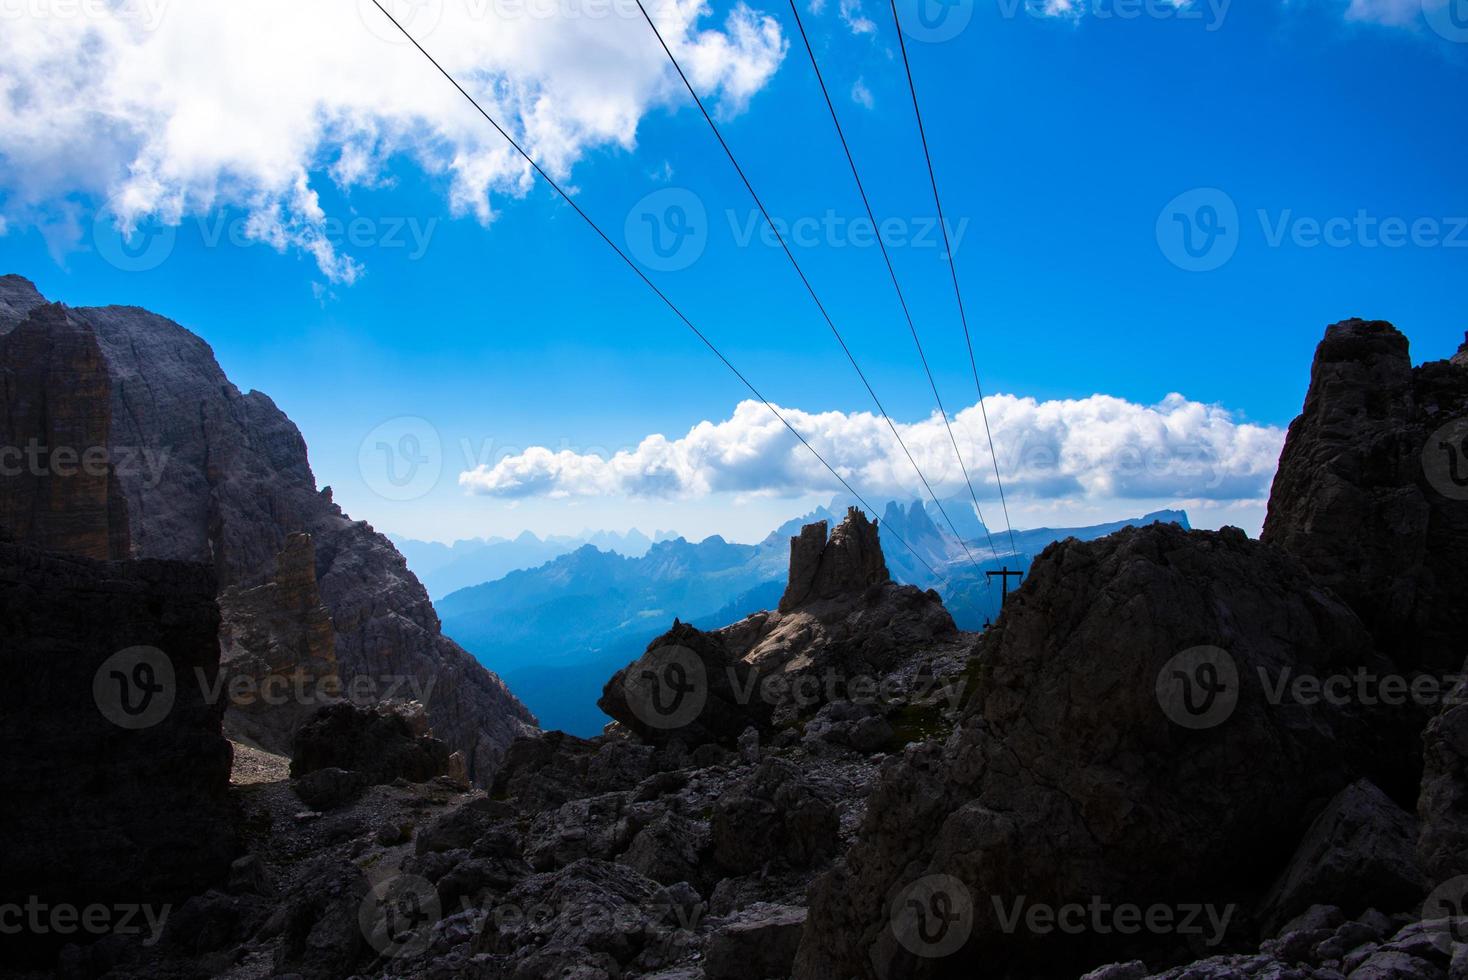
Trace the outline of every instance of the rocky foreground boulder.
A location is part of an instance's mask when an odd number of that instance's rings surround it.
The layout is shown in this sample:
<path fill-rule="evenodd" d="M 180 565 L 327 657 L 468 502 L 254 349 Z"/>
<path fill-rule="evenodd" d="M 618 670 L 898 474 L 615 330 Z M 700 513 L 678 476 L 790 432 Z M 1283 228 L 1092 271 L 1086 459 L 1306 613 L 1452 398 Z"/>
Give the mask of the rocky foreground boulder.
<path fill-rule="evenodd" d="M 231 749 L 219 730 L 224 704 L 207 696 L 219 673 L 218 614 L 213 575 L 206 567 L 173 562 L 106 562 L 48 553 L 0 540 L 0 660 L 6 681 L 0 688 L 0 907 L 38 908 L 45 923 L 52 909 L 97 907 L 113 928 L 125 913 L 131 926 L 145 927 L 144 909 L 163 916 L 172 905 L 223 879 L 236 852 L 237 832 L 229 789 Z M 11 918 L 0 941 L 0 958 L 16 965 L 35 955 L 51 957 L 70 936 L 57 929 L 15 929 Z"/>
<path fill-rule="evenodd" d="M 797 976 L 947 976 L 950 970 L 1002 964 L 1024 976 L 1058 975 L 1145 939 L 1091 931 L 1071 935 L 1037 934 L 1012 917 L 1030 906 L 1188 904 L 1205 895 L 1246 905 L 1264 893 L 1320 804 L 1365 771 L 1399 783 L 1399 741 L 1387 737 L 1391 721 L 1354 705 L 1324 704 L 1273 693 L 1293 676 L 1325 677 L 1389 666 L 1374 653 L 1369 634 L 1345 603 L 1318 587 L 1301 564 L 1233 529 L 1203 533 L 1155 524 L 1092 542 L 1065 541 L 1047 548 L 980 649 L 981 680 L 968 716 L 953 736 L 912 747 L 884 767 L 856 845 L 840 867 L 814 885 Z M 965 909 L 962 939 L 947 949 L 893 924 L 935 876 L 944 881 L 944 902 Z M 1149 937 L 1164 948 L 1177 937 Z"/>
<path fill-rule="evenodd" d="M 422 586 L 387 539 L 334 505 L 329 488 L 318 490 L 301 433 L 264 393 L 237 391 L 204 341 L 172 321 L 134 307 L 73 308 L 47 302 L 21 277 L 0 277 L 0 443 L 40 453 L 19 478 L 0 481 L 0 521 L 13 527 L 19 541 L 98 558 L 155 558 L 208 563 L 219 581 L 232 733 L 275 751 L 287 753 L 294 729 L 319 706 L 346 697 L 368 703 L 416 699 L 425 705 L 434 733 L 461 755 L 471 776 L 486 785 L 510 741 L 534 726 L 534 719 L 497 677 L 441 632 L 439 620 Z"/>

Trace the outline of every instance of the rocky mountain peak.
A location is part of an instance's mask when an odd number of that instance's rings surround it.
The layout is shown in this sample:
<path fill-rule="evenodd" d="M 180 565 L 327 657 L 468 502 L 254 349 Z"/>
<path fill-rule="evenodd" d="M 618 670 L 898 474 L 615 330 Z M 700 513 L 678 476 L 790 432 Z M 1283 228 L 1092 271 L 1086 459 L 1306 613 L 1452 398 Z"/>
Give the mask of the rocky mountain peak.
<path fill-rule="evenodd" d="M 850 507 L 844 520 L 827 539 L 827 522 L 821 521 L 803 527 L 800 534 L 791 538 L 791 554 L 788 584 L 778 608 L 783 613 L 814 601 L 857 595 L 868 588 L 891 580 L 882 551 L 877 526 L 859 508 Z"/>
<path fill-rule="evenodd" d="M 1468 582 L 1459 557 L 1468 546 L 1468 527 L 1451 474 L 1447 454 L 1427 453 L 1430 441 L 1445 442 L 1451 421 L 1468 412 L 1468 377 L 1448 362 L 1432 362 L 1413 368 L 1407 338 L 1388 322 L 1350 320 L 1330 326 L 1316 353 L 1302 414 L 1291 424 L 1272 491 L 1262 540 L 1299 556 L 1319 581 L 1344 598 L 1375 636 L 1380 648 L 1403 664 L 1455 668 L 1462 660 L 1457 611 L 1468 598 Z"/>
<path fill-rule="evenodd" d="M 31 281 L 17 274 L 0 275 L 0 337 L 8 332 L 35 308 L 46 304 L 46 300 L 39 292 Z"/>
<path fill-rule="evenodd" d="M 1465 340 L 1456 353 L 1451 359 L 1451 363 L 1463 367 L 1468 367 L 1468 331 L 1465 331 Z"/>
<path fill-rule="evenodd" d="M 310 679 L 338 674 L 343 684 L 358 684 L 370 700 L 400 699 L 403 688 L 420 689 L 434 734 L 464 756 L 471 777 L 487 783 L 507 745 L 535 721 L 502 682 L 444 634 L 426 591 L 388 540 L 364 522 L 353 520 L 317 488 L 304 438 L 291 420 L 262 392 L 243 393 L 228 380 L 207 342 L 171 320 L 134 307 L 74 308 L 48 303 L 21 276 L 0 277 L 0 445 L 34 452 L 18 478 L 0 481 L 0 518 L 21 544 L 98 559 L 164 559 L 209 564 L 217 581 L 227 673 L 257 680 L 302 672 Z M 281 746 L 301 717 L 295 697 L 276 719 L 233 703 L 229 723 L 244 723 L 267 746 Z"/>

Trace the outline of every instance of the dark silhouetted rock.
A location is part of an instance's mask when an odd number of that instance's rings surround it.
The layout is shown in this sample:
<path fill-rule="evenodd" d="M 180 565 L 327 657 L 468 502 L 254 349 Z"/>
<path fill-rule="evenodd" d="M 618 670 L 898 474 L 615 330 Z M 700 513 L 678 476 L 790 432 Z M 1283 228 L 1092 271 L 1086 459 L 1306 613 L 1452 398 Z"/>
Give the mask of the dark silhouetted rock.
<path fill-rule="evenodd" d="M 449 751 L 443 742 L 424 733 L 426 727 L 420 722 L 416 731 L 409 715 L 385 706 L 369 708 L 344 702 L 322 708 L 295 734 L 290 775 L 296 779 L 323 769 L 333 768 L 357 773 L 369 784 L 380 784 L 403 778 L 411 782 L 425 782 L 449 771 Z"/>
<path fill-rule="evenodd" d="M 651 642 L 642 657 L 617 673 L 607 683 L 597 704 L 604 712 L 646 740 L 657 743 L 677 741 L 691 747 L 713 742 L 734 746 L 745 729 L 769 727 L 773 706 L 759 691 L 759 675 L 746 664 L 730 654 L 720 634 L 704 632 L 680 622 L 669 631 Z"/>
<path fill-rule="evenodd" d="M 1289 864 L 1264 901 L 1266 928 L 1274 927 L 1314 905 L 1337 906 L 1345 915 L 1357 915 L 1372 907 L 1409 908 L 1418 904 L 1427 893 L 1415 853 L 1418 832 L 1417 821 L 1368 780 L 1361 780 L 1342 790 L 1312 823 Z"/>
<path fill-rule="evenodd" d="M 1430 721 L 1423 735 L 1424 755 L 1423 780 L 1416 810 L 1421 826 L 1418 847 L 1418 857 L 1429 884 L 1437 884 L 1468 873 L 1468 671 L 1453 687 L 1440 713 Z"/>
<path fill-rule="evenodd" d="M 789 612 L 812 601 L 858 595 L 870 587 L 890 581 L 876 526 L 857 508 L 851 507 L 845 519 L 826 540 L 827 524 L 823 521 L 805 526 L 799 535 L 791 539 L 791 562 L 787 589 L 779 604 L 779 612 Z"/>
<path fill-rule="evenodd" d="M 1462 662 L 1462 611 L 1468 607 L 1468 499 L 1468 448 L 1462 436 L 1438 446 L 1428 445 L 1452 420 L 1468 418 L 1468 371 L 1458 364 L 1438 360 L 1413 369 L 1407 338 L 1386 322 L 1351 320 L 1331 326 L 1316 353 L 1303 412 L 1290 426 L 1261 539 L 1296 554 L 1320 581 L 1343 597 L 1373 633 L 1379 648 L 1403 666 L 1455 671 Z M 1423 461 L 1434 466 L 1436 487 Z"/>
<path fill-rule="evenodd" d="M 334 767 L 327 767 L 314 770 L 294 780 L 291 786 L 301 800 L 315 810 L 326 810 L 339 807 L 355 799 L 368 784 L 362 774 Z"/>
<path fill-rule="evenodd" d="M 0 904 L 36 899 L 48 905 L 169 903 L 224 882 L 237 847 L 228 797 L 231 748 L 219 731 L 223 704 L 205 699 L 218 671 L 218 614 L 213 577 L 205 567 L 173 562 L 99 562 L 0 542 L 0 659 L 7 679 L 0 692 L 0 800 L 0 839 L 6 841 L 0 861 Z M 67 940 L 50 932 L 24 937 L 42 944 Z"/>
<path fill-rule="evenodd" d="M 1392 770 L 1398 746 L 1360 708 L 1270 700 L 1260 670 L 1273 686 L 1282 670 L 1323 676 L 1364 666 L 1382 669 L 1360 620 L 1337 599 L 1318 587 L 1300 563 L 1229 528 L 1213 534 L 1154 524 L 1089 543 L 1067 541 L 1048 547 L 980 650 L 985 674 L 969 716 L 950 739 L 913 746 L 884 768 L 855 845 L 839 868 L 815 882 L 797 976 L 927 976 L 1023 954 L 1029 976 L 1127 957 L 1114 936 L 1038 936 L 1003 930 L 993 902 L 1009 908 L 1020 895 L 1029 903 L 1195 901 L 1198 894 L 1262 891 L 1288 858 L 1293 839 L 1280 828 L 1304 828 L 1313 806 L 1368 771 Z M 890 903 L 927 874 L 950 874 L 968 890 L 974 919 L 968 946 L 939 965 L 905 948 L 889 925 Z M 1216 676 L 1183 672 L 1195 682 L 1222 681 L 1212 704 L 1191 702 L 1203 715 L 1177 714 L 1193 727 L 1172 721 L 1178 654 L 1207 645 L 1227 653 Z"/>

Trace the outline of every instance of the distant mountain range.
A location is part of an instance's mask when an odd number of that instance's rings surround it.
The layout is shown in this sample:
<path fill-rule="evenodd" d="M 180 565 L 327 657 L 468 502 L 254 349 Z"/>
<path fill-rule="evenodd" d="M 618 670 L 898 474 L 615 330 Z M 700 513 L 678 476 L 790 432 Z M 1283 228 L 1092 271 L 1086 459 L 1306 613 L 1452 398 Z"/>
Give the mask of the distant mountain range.
<path fill-rule="evenodd" d="M 392 535 L 387 536 L 405 557 L 434 600 L 458 590 L 500 578 L 518 569 L 532 568 L 586 545 L 628 557 L 642 557 L 655 542 L 676 539 L 674 532 L 658 531 L 651 537 L 634 528 L 623 534 L 610 531 L 584 531 L 581 535 L 539 537 L 528 530 L 513 539 L 498 537 L 459 540 L 450 545 L 416 540 Z"/>
<path fill-rule="evenodd" d="M 607 720 L 594 706 L 605 679 L 636 656 L 676 618 L 707 628 L 722 626 L 777 603 L 787 577 L 790 538 L 805 524 L 824 519 L 833 528 L 845 514 L 848 501 L 837 497 L 830 505 L 784 523 L 756 545 L 735 544 L 715 535 L 696 543 L 677 537 L 654 541 L 639 533 L 586 535 L 580 544 L 539 563 L 502 572 L 498 578 L 455 591 L 435 601 L 445 632 L 500 674 L 545 726 L 583 735 L 596 734 Z M 966 500 L 944 500 L 944 510 L 966 539 L 962 544 L 933 519 L 934 505 L 887 503 L 879 524 L 889 570 L 898 581 L 938 590 L 960 627 L 976 631 L 998 614 L 1002 589 L 983 573 L 1005 567 L 1027 574 L 1031 559 L 1052 542 L 1070 537 L 1089 541 L 1128 526 L 1164 522 L 1189 526 L 1185 512 L 1165 511 L 1100 526 L 1014 531 L 1014 539 L 985 529 Z M 523 555 L 532 560 L 575 539 L 541 539 L 527 533 L 515 539 L 436 545 L 394 539 L 424 582 L 446 582 L 475 568 L 499 568 Z M 425 569 L 414 564 L 420 554 L 430 561 Z"/>

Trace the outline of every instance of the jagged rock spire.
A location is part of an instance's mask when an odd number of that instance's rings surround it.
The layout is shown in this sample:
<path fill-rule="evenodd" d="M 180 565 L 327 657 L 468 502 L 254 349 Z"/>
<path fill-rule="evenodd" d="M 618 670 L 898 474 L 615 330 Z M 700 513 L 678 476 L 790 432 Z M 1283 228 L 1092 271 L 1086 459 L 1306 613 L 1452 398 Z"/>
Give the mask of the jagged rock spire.
<path fill-rule="evenodd" d="M 1451 363 L 1464 367 L 1468 367 L 1468 331 L 1465 331 L 1465 342 L 1460 347 L 1458 351 L 1451 359 Z"/>
<path fill-rule="evenodd" d="M 859 508 L 850 507 L 845 518 L 827 540 L 827 522 L 821 521 L 803 527 L 800 534 L 791 538 L 791 557 L 788 584 L 779 606 L 780 612 L 786 612 L 812 601 L 857 595 L 871 586 L 890 581 L 879 538 L 877 524 L 869 520 Z"/>

